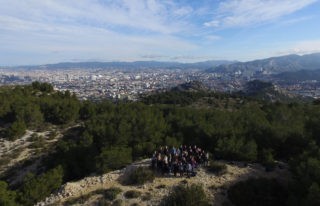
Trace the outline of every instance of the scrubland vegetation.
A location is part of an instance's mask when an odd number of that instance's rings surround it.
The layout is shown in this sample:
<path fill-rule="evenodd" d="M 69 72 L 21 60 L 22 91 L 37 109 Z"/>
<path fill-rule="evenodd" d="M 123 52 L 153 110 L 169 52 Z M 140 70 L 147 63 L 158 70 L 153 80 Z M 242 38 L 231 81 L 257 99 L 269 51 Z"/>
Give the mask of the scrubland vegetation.
<path fill-rule="evenodd" d="M 68 92 L 56 92 L 50 84 L 36 82 L 31 85 L 23 86 L 0 87 L 0 116 L 1 138 L 12 141 L 20 138 L 27 130 L 44 130 L 51 125 L 65 127 L 79 122 L 83 123 L 65 135 L 43 159 L 37 173 L 25 175 L 22 182 L 11 185 L 5 173 L 1 175 L 0 188 L 0 205 L 32 205 L 59 188 L 64 182 L 79 179 L 94 173 L 102 173 L 122 168 L 133 161 L 142 158 L 149 157 L 156 148 L 161 145 L 178 145 L 183 144 L 196 145 L 210 152 L 215 159 L 236 160 L 248 162 L 259 162 L 269 169 L 275 167 L 277 161 L 283 161 L 289 163 L 292 176 L 288 185 L 282 185 L 264 180 L 251 180 L 245 184 L 240 183 L 231 188 L 228 194 L 234 205 L 249 205 L 248 200 L 253 199 L 257 205 L 271 205 L 276 202 L 280 205 L 319 205 L 320 193 L 320 126 L 320 104 L 316 101 L 312 103 L 284 103 L 280 102 L 272 103 L 245 97 L 214 93 L 187 93 L 189 92 L 158 94 L 145 98 L 140 102 L 123 102 L 113 103 L 108 101 L 94 102 L 87 101 L 81 102 L 73 95 Z M 187 192 L 194 189 L 201 192 L 197 186 L 192 186 L 174 191 L 173 196 L 169 201 L 172 206 L 181 198 L 181 192 Z M 37 141 L 31 147 L 41 147 L 41 137 L 34 137 Z M 211 169 L 219 171 L 225 169 L 220 164 Z M 255 196 L 253 192 L 257 190 L 262 192 Z M 143 181 L 137 178 L 137 184 Z M 274 191 L 280 192 L 275 195 Z"/>

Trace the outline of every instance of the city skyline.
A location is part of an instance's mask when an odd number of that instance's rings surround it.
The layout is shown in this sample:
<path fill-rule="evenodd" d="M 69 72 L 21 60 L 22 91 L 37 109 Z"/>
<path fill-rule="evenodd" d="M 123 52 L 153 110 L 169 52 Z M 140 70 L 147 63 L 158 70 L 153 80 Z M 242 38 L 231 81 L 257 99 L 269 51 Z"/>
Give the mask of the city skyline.
<path fill-rule="evenodd" d="M 194 62 L 223 59 L 244 61 L 288 54 L 306 54 L 320 51 L 320 30 L 318 24 L 320 17 L 318 13 L 320 6 L 319 0 L 285 0 L 281 1 L 271 0 L 236 0 L 214 1 L 207 0 L 197 1 L 189 1 L 123 0 L 119 1 L 83 0 L 54 1 L 48 0 L 42 1 L 28 0 L 24 1 L 10 0 L 0 0 L 1 5 L 0 12 L 0 65 L 5 66 L 56 63 L 60 62 L 99 61 L 167 61 Z"/>

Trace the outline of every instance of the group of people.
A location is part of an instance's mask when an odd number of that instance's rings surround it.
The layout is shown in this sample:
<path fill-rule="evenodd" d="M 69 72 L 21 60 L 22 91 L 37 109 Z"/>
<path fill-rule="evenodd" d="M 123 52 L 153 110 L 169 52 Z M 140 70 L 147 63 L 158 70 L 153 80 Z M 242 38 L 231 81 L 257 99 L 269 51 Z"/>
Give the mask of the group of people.
<path fill-rule="evenodd" d="M 202 165 L 208 165 L 209 157 L 209 153 L 198 147 L 196 145 L 192 146 L 181 145 L 180 147 L 176 148 L 173 146 L 169 148 L 168 146 L 161 146 L 158 150 L 154 151 L 152 158 L 151 165 L 153 169 L 163 174 L 171 174 L 173 173 L 176 177 L 179 173 L 179 176 L 184 176 L 185 173 L 189 177 L 196 175 L 196 168 Z"/>

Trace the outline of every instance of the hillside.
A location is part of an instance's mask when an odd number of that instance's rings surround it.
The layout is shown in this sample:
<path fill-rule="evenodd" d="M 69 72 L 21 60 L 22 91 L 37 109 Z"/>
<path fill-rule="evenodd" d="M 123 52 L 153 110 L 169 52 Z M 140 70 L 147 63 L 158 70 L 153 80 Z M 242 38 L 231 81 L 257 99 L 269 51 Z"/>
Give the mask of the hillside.
<path fill-rule="evenodd" d="M 320 81 L 320 70 L 319 69 L 315 70 L 302 70 L 291 72 L 284 72 L 279 74 L 273 75 L 276 78 L 280 80 L 291 82 L 311 81 L 314 80 Z"/>
<path fill-rule="evenodd" d="M 245 85 L 245 89 L 237 93 L 240 95 L 243 95 L 247 97 L 253 98 L 258 100 L 262 100 L 268 102 L 294 102 L 303 101 L 303 98 L 296 95 L 293 95 L 276 87 L 276 86 L 269 82 L 265 82 L 258 80 L 254 80 L 249 82 Z"/>
<path fill-rule="evenodd" d="M 269 102 L 293 102 L 310 101 L 306 98 L 300 97 L 300 96 L 291 94 L 285 91 L 280 89 L 276 86 L 269 82 L 265 82 L 258 80 L 252 80 L 254 81 L 247 82 L 243 90 L 229 94 L 218 92 L 208 90 L 201 82 L 193 81 L 195 82 L 190 82 L 176 86 L 165 92 L 161 91 L 149 94 L 145 94 L 141 96 L 141 101 L 147 104 L 171 104 L 184 106 L 188 105 L 193 108 L 208 108 L 233 109 L 240 108 L 245 106 L 250 103 L 262 101 L 266 103 Z"/>
<path fill-rule="evenodd" d="M 274 74 L 291 71 L 306 70 L 315 70 L 320 68 L 320 53 L 312 53 L 314 54 L 301 55 L 303 56 L 295 55 L 289 55 L 277 57 L 273 57 L 265 59 L 251 61 L 245 62 L 240 62 L 232 64 L 226 65 L 222 65 L 206 70 L 209 72 L 233 72 L 240 71 L 243 73 L 247 73 L 252 74 L 258 71 L 263 71 L 267 73 Z"/>
<path fill-rule="evenodd" d="M 179 197 L 180 192 L 184 191 L 180 201 L 193 201 L 199 198 L 204 201 L 202 205 L 219 204 L 220 195 L 215 196 L 219 191 L 237 206 L 246 205 L 253 206 L 268 202 L 266 205 L 291 205 L 294 201 L 301 205 L 318 205 L 320 187 L 319 131 L 320 117 L 320 104 L 297 102 L 293 103 L 265 101 L 238 95 L 202 91 L 199 83 L 182 85 L 183 91 L 170 91 L 149 96 L 138 102 L 100 102 L 80 101 L 68 91 L 62 92 L 54 91 L 50 84 L 35 82 L 31 85 L 0 87 L 0 134 L 1 146 L 0 205 L 32 205 L 45 200 L 52 194 L 58 194 L 51 197 L 55 200 L 78 202 L 78 206 L 88 200 L 90 204 L 103 196 L 114 197 L 116 193 L 122 194 L 115 197 L 130 204 L 136 201 L 159 201 L 168 190 L 170 195 L 165 199 L 175 205 L 175 200 L 171 195 Z M 126 173 L 122 169 L 133 162 L 150 157 L 164 145 L 179 147 L 181 145 L 195 145 L 209 153 L 215 159 L 210 170 L 215 172 L 228 169 L 228 173 L 222 176 L 212 175 L 201 169 L 196 176 L 186 180 L 191 183 L 185 188 L 170 189 L 184 178 L 162 177 L 157 176 L 153 183 L 146 183 L 145 188 L 141 187 L 124 185 L 116 179 Z M 288 167 L 290 173 L 281 173 L 280 178 L 289 179 L 290 184 L 264 179 L 251 179 L 243 183 L 237 183 L 229 188 L 221 185 L 239 181 L 246 173 L 261 174 L 263 178 L 283 170 Z M 272 87 L 269 83 L 253 82 L 248 87 L 248 92 L 267 91 Z M 195 151 L 189 148 L 180 153 L 180 160 L 185 166 L 193 161 Z M 123 198 L 129 189 L 141 190 L 142 196 L 133 201 Z M 152 176 L 150 171 L 134 178 L 142 179 Z M 122 189 L 105 190 L 111 187 L 111 183 Z M 194 182 L 205 185 L 201 187 L 189 185 Z M 67 193 L 70 188 L 75 188 L 76 192 Z M 138 192 L 128 192 L 132 197 Z M 169 188 L 162 193 L 161 187 Z M 104 189 L 97 191 L 98 185 Z M 87 183 L 94 186 L 91 190 Z M 108 201 L 102 200 L 107 206 Z M 219 164 L 226 162 L 227 166 Z M 68 196 L 78 198 L 73 200 Z M 194 202 L 189 205 L 198 205 Z"/>

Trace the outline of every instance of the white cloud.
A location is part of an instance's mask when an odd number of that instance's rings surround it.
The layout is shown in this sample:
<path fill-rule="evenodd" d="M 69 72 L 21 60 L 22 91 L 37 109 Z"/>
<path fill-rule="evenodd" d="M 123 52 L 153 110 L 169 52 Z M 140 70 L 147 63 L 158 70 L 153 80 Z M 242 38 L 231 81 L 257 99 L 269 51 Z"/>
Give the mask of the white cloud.
<path fill-rule="evenodd" d="M 285 55 L 291 54 L 295 54 L 302 55 L 307 54 L 320 52 L 320 39 L 315 39 L 317 40 L 308 40 L 302 41 L 292 42 L 285 46 L 282 46 L 282 48 L 278 48 L 278 50 L 274 52 L 273 53 L 274 56 Z"/>
<path fill-rule="evenodd" d="M 204 26 L 209 27 L 218 27 L 220 25 L 220 21 L 216 20 L 213 20 L 209 22 L 205 22 L 204 25 Z"/>
<path fill-rule="evenodd" d="M 62 56 L 68 59 L 82 59 L 95 58 L 108 60 L 112 59 L 123 60 L 127 60 L 141 58 L 141 54 L 152 53 L 156 50 L 159 55 L 183 51 L 188 51 L 198 48 L 196 45 L 174 35 L 191 27 L 186 26 L 187 22 L 179 18 L 191 11 L 191 8 L 177 5 L 170 1 L 150 0 L 124 0 L 114 1 L 84 0 L 68 0 L 64 1 L 48 0 L 41 1 L 35 0 L 23 0 L 25 1 L 12 0 L 4 2 L 6 0 L 0 0 L 0 57 L 0 64 L 6 62 L 5 55 L 30 56 L 32 53 L 34 57 L 46 55 L 46 59 L 51 62 L 55 59 L 59 60 Z M 40 58 L 35 61 L 43 61 Z"/>
<path fill-rule="evenodd" d="M 220 40 L 222 38 L 220 36 L 214 35 L 210 35 L 206 36 L 206 39 L 212 41 Z"/>
<path fill-rule="evenodd" d="M 1 3 L 5 0 L 0 0 L 1 5 L 0 10 L 0 14 L 18 18 L 34 22 L 58 23 L 69 24 L 87 24 L 111 28 L 112 27 L 119 26 L 167 34 L 174 33 L 184 30 L 184 22 L 178 21 L 172 21 L 172 17 L 178 13 L 181 15 L 186 12 L 191 11 L 189 7 L 183 7 L 177 10 L 177 5 L 168 4 L 164 1 L 156 0 L 130 0 L 108 1 L 103 2 L 96 0 L 71 0 L 63 1 L 47 0 L 43 1 L 33 0 L 29 0 L 21 1 L 13 0 Z"/>
<path fill-rule="evenodd" d="M 166 58 L 169 56 L 157 54 L 144 54 L 146 55 L 141 55 L 141 58 L 148 59 L 159 59 Z"/>
<path fill-rule="evenodd" d="M 179 8 L 174 11 L 174 15 L 175 14 L 179 16 L 184 16 L 189 14 L 193 12 L 193 8 L 189 6 L 185 6 L 180 8 Z"/>
<path fill-rule="evenodd" d="M 320 52 L 320 40 L 308 40 L 306 41 L 302 41 L 295 43 L 291 50 L 298 54 L 306 54 L 311 53 Z"/>
<path fill-rule="evenodd" d="M 205 22 L 204 25 L 207 26 L 218 27 L 216 26 L 229 27 L 239 27 L 251 25 L 268 22 L 272 21 L 284 16 L 295 12 L 319 0 L 228 0 L 220 3 L 218 8 L 212 21 Z"/>
<path fill-rule="evenodd" d="M 45 55 L 48 62 L 56 62 L 63 57 L 63 59 L 86 59 L 94 58 L 108 61 L 113 60 L 124 60 L 128 61 L 141 58 L 141 53 L 151 53 L 156 50 L 160 55 L 192 50 L 198 48 L 193 44 L 182 40 L 176 37 L 169 35 L 156 34 L 152 35 L 139 35 L 125 34 L 98 28 L 78 26 L 60 27 L 57 25 L 52 25 L 48 28 L 44 25 L 38 24 L 34 29 L 30 29 L 21 33 L 11 33 L 10 30 L 0 29 L 1 36 L 5 38 L 0 39 L 1 48 L 0 53 L 22 53 L 25 57 L 32 53 L 35 57 Z M 43 59 L 39 58 L 37 63 L 47 63 Z M 0 62 L 6 61 L 1 54 Z M 40 33 L 37 27 L 43 28 Z M 50 27 L 54 32 L 47 31 Z"/>

